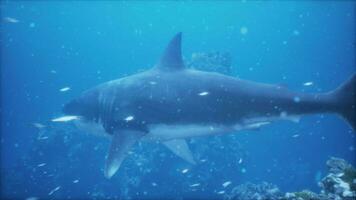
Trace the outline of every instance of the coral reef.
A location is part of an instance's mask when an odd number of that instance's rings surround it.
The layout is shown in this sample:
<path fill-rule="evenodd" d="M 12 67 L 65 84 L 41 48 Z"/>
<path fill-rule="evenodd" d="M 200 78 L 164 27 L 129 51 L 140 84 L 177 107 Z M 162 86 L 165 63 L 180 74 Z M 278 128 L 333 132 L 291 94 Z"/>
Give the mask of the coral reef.
<path fill-rule="evenodd" d="M 319 185 L 322 189 L 321 193 L 336 199 L 356 199 L 356 169 L 344 160 L 339 158 L 332 157 L 327 161 L 327 165 L 329 168 L 329 174 L 320 181 Z"/>
<path fill-rule="evenodd" d="M 273 200 L 278 199 L 282 197 L 282 193 L 278 188 L 278 187 L 272 184 L 266 182 L 262 182 L 261 184 L 246 183 L 233 188 L 232 192 L 226 196 L 226 199 L 237 200 L 245 199 L 256 200 Z"/>
<path fill-rule="evenodd" d="M 237 199 L 264 200 L 352 200 L 356 199 L 356 169 L 351 165 L 344 160 L 339 158 L 331 157 L 326 164 L 328 168 L 328 172 L 327 176 L 322 179 L 319 183 L 321 190 L 322 191 L 318 194 L 308 190 L 305 190 L 297 192 L 288 192 L 284 194 L 280 191 L 278 187 L 272 184 L 264 182 L 260 184 L 256 184 L 248 183 L 240 185 L 232 189 L 231 193 L 225 195 L 225 199 L 230 199 L 232 200 Z"/>

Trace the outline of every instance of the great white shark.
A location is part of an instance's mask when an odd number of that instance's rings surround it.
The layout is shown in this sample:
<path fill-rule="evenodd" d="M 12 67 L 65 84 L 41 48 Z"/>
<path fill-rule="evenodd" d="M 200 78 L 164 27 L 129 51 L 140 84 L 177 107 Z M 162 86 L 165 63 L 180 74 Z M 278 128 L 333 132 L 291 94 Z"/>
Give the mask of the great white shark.
<path fill-rule="evenodd" d="M 301 115 L 319 113 L 335 113 L 342 116 L 355 128 L 355 115 L 356 111 L 355 94 L 356 77 L 354 73 L 351 78 L 335 90 L 325 93 L 312 94 L 291 91 L 284 87 L 276 85 L 265 84 L 248 81 L 216 73 L 195 70 L 186 68 L 183 63 L 181 51 L 181 33 L 177 33 L 171 40 L 158 63 L 151 69 L 144 72 L 107 82 L 86 91 L 81 95 L 64 105 L 63 112 L 67 115 L 77 116 L 75 122 L 78 126 L 90 132 L 102 134 L 110 137 L 112 141 L 108 153 L 104 170 L 105 177 L 110 178 L 116 173 L 131 147 L 139 140 L 148 140 L 161 142 L 176 154 L 190 163 L 195 163 L 194 159 L 185 140 L 191 137 L 229 133 L 247 129 L 254 129 L 279 119 L 295 119 Z"/>

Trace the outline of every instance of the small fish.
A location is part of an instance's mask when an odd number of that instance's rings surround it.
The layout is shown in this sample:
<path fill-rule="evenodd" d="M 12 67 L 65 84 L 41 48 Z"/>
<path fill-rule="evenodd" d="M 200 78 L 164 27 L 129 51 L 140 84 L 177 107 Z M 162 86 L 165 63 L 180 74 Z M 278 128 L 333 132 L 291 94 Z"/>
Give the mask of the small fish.
<path fill-rule="evenodd" d="M 183 169 L 182 172 L 184 174 L 188 172 L 190 170 L 186 169 Z"/>
<path fill-rule="evenodd" d="M 79 117 L 77 116 L 61 116 L 63 117 L 59 117 L 51 120 L 53 122 L 66 122 L 79 119 Z"/>
<path fill-rule="evenodd" d="M 243 159 L 241 157 L 238 162 L 240 165 L 243 161 Z"/>
<path fill-rule="evenodd" d="M 37 165 L 39 167 L 41 167 L 46 165 L 46 163 L 42 163 Z"/>
<path fill-rule="evenodd" d="M 190 185 L 190 187 L 196 187 L 200 186 L 200 183 L 197 183 Z"/>
<path fill-rule="evenodd" d="M 157 186 L 157 183 L 153 182 L 150 184 L 155 187 Z"/>
<path fill-rule="evenodd" d="M 307 86 L 312 86 L 313 84 L 313 82 L 306 82 L 302 85 Z"/>
<path fill-rule="evenodd" d="M 227 181 L 222 184 L 224 188 L 225 187 L 229 186 L 229 185 L 233 182 L 229 181 Z"/>
<path fill-rule="evenodd" d="M 131 121 L 135 118 L 132 116 L 127 116 L 124 120 L 127 122 Z"/>
<path fill-rule="evenodd" d="M 57 191 L 62 187 L 60 186 L 59 186 L 55 188 L 48 193 L 48 195 L 52 195 L 52 194 Z"/>
<path fill-rule="evenodd" d="M 74 182 L 72 183 L 78 183 L 80 181 L 77 179 L 72 181 Z"/>
<path fill-rule="evenodd" d="M 68 87 L 64 87 L 59 90 L 61 92 L 65 92 L 70 90 L 72 88 Z"/>
<path fill-rule="evenodd" d="M 216 193 L 218 194 L 224 194 L 226 192 L 223 190 L 218 192 Z"/>
<path fill-rule="evenodd" d="M 3 19 L 7 22 L 12 23 L 17 23 L 20 21 L 18 19 L 11 17 L 6 17 Z"/>
<path fill-rule="evenodd" d="M 203 92 L 202 92 L 197 95 L 201 96 L 205 96 L 209 94 L 209 92 L 205 92 L 207 91 Z"/>
<path fill-rule="evenodd" d="M 291 137 L 295 138 L 299 137 L 299 134 L 296 134 Z"/>
<path fill-rule="evenodd" d="M 50 137 L 45 136 L 43 137 L 39 137 L 36 139 L 41 140 L 45 140 L 49 138 Z"/>

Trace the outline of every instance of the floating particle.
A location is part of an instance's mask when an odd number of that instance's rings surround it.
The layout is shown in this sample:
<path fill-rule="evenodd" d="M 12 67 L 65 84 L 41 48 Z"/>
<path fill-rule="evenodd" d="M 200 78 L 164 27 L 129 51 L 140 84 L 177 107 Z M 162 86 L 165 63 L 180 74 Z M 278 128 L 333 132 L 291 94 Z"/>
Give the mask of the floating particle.
<path fill-rule="evenodd" d="M 59 117 L 51 120 L 53 122 L 66 122 L 79 119 L 79 117 L 77 116 L 61 116 L 63 117 Z"/>
<path fill-rule="evenodd" d="M 246 35 L 248 32 L 248 28 L 244 26 L 240 28 L 240 32 L 242 35 Z"/>
<path fill-rule="evenodd" d="M 317 171 L 317 172 L 314 177 L 315 182 L 317 182 L 318 183 L 321 179 L 322 174 L 321 171 Z"/>
<path fill-rule="evenodd" d="M 5 17 L 4 20 L 9 23 L 17 23 L 20 21 L 18 19 L 11 17 Z"/>
<path fill-rule="evenodd" d="M 52 194 L 57 191 L 62 187 L 60 186 L 59 186 L 55 188 L 48 193 L 48 195 L 52 195 Z"/>
<path fill-rule="evenodd" d="M 58 72 L 56 70 L 52 70 L 50 71 L 52 74 L 56 74 Z"/>
<path fill-rule="evenodd" d="M 280 113 L 280 117 L 285 118 L 283 117 L 287 117 L 287 112 L 283 111 Z"/>
<path fill-rule="evenodd" d="M 233 182 L 229 181 L 227 181 L 222 184 L 224 188 L 225 187 L 229 186 L 229 185 Z"/>
<path fill-rule="evenodd" d="M 150 184 L 154 187 L 158 186 L 157 185 L 157 183 L 153 182 Z"/>
<path fill-rule="evenodd" d="M 124 120 L 127 122 L 131 121 L 135 118 L 132 116 L 127 116 Z"/>
<path fill-rule="evenodd" d="M 203 92 L 202 92 L 197 95 L 201 96 L 205 96 L 209 94 L 209 92 L 205 92 L 207 91 Z"/>
<path fill-rule="evenodd" d="M 241 171 L 241 173 L 246 173 L 247 170 L 244 168 L 242 168 Z"/>
<path fill-rule="evenodd" d="M 190 187 L 196 187 L 200 186 L 200 183 L 197 183 L 190 185 Z"/>
<path fill-rule="evenodd" d="M 72 88 L 68 87 L 64 87 L 59 90 L 61 92 L 65 92 L 70 90 Z"/>
<path fill-rule="evenodd" d="M 348 151 L 354 151 L 355 150 L 354 146 L 350 146 L 348 149 L 350 150 Z"/>
<path fill-rule="evenodd" d="M 30 28 L 33 28 L 37 25 L 33 22 L 31 22 L 29 25 Z"/>
<path fill-rule="evenodd" d="M 72 183 L 78 183 L 80 181 L 77 179 L 72 181 L 74 182 Z"/>
<path fill-rule="evenodd" d="M 218 194 L 224 194 L 226 192 L 223 190 L 218 192 L 216 193 Z"/>
<path fill-rule="evenodd" d="M 150 81 L 150 83 L 149 81 L 150 85 L 156 85 L 158 83 L 154 81 Z"/>
<path fill-rule="evenodd" d="M 291 137 L 295 138 L 299 137 L 299 134 L 296 134 Z"/>
<path fill-rule="evenodd" d="M 313 84 L 313 82 L 306 82 L 302 84 L 305 86 L 312 86 Z"/>
<path fill-rule="evenodd" d="M 241 157 L 238 162 L 240 165 L 243 161 L 243 159 Z"/>
<path fill-rule="evenodd" d="M 293 33 L 296 37 L 297 36 L 301 33 L 297 30 L 294 30 Z"/>
<path fill-rule="evenodd" d="M 293 101 L 297 103 L 299 103 L 301 99 L 299 99 L 301 98 L 297 96 L 293 98 Z"/>
<path fill-rule="evenodd" d="M 182 172 L 184 174 L 188 172 L 190 170 L 186 169 L 183 169 Z"/>
<path fill-rule="evenodd" d="M 46 127 L 46 126 L 40 123 L 33 123 L 32 125 L 37 128 L 40 129 L 42 129 Z"/>
<path fill-rule="evenodd" d="M 46 165 L 46 163 L 42 163 L 37 165 L 39 167 L 41 167 Z"/>
<path fill-rule="evenodd" d="M 40 198 L 36 197 L 29 197 L 24 200 L 38 200 Z"/>

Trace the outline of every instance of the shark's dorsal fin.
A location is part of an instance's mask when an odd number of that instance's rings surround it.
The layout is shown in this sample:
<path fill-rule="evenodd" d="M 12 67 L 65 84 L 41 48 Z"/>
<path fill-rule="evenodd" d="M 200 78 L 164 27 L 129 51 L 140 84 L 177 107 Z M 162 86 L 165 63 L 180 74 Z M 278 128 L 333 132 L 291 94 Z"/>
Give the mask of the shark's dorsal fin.
<path fill-rule="evenodd" d="M 168 71 L 173 71 L 180 70 L 185 68 L 184 65 L 182 58 L 181 49 L 181 42 L 182 34 L 183 33 L 179 32 L 172 38 L 165 50 L 160 60 L 156 66 L 158 69 Z"/>

